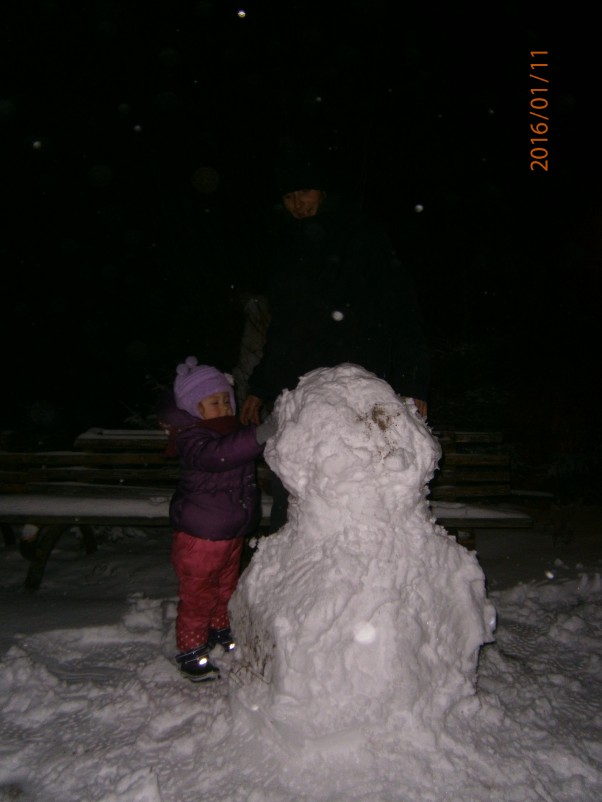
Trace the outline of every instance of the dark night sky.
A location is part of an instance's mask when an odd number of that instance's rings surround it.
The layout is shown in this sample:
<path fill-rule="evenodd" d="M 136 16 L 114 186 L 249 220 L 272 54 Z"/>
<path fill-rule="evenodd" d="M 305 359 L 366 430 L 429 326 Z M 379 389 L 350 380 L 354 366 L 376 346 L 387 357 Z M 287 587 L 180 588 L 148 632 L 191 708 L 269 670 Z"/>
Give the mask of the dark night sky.
<path fill-rule="evenodd" d="M 239 19 L 236 4 L 226 1 L 65 3 L 32 1 L 1 12 L 0 47 L 4 60 L 0 84 L 1 163 L 6 206 L 0 250 L 9 309 L 3 317 L 5 372 L 1 427 L 118 425 L 133 411 L 144 413 L 152 401 L 154 384 L 170 379 L 176 361 L 190 353 L 231 370 L 239 346 L 239 293 L 262 286 L 258 241 L 274 202 L 269 174 L 276 147 L 283 138 L 308 133 L 328 151 L 344 183 L 383 217 L 394 242 L 415 276 L 434 354 L 433 409 L 451 394 L 467 407 L 476 389 L 510 399 L 507 414 L 526 428 L 552 404 L 556 419 L 594 395 L 590 385 L 598 337 L 602 208 L 598 199 L 600 161 L 594 111 L 599 92 L 593 17 L 573 6 L 554 21 L 547 4 L 445 5 L 446 9 L 378 0 L 314 3 L 251 1 Z M 548 67 L 538 71 L 549 79 L 549 171 L 529 171 L 530 129 L 530 50 L 549 50 Z"/>

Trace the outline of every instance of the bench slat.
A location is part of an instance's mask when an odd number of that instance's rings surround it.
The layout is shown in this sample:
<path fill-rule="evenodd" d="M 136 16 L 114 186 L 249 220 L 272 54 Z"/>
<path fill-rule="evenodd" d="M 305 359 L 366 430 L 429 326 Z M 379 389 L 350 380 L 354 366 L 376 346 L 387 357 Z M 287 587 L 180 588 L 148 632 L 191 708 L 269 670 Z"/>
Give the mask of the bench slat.
<path fill-rule="evenodd" d="M 113 466 L 120 465 L 137 465 L 142 466 L 171 464 L 176 466 L 178 461 L 161 453 L 142 453 L 130 452 L 116 453 L 96 452 L 92 453 L 82 452 L 0 452 L 0 468 L 7 469 L 16 466 L 39 467 L 97 467 L 103 465 Z"/>
<path fill-rule="evenodd" d="M 437 484 L 443 486 L 452 486 L 466 484 L 479 484 L 488 485 L 501 484 L 510 485 L 510 470 L 488 469 L 486 468 L 482 470 L 468 470 L 464 469 L 443 471 L 439 474 Z"/>
<path fill-rule="evenodd" d="M 92 485 L 70 481 L 68 482 L 40 482 L 31 484 L 28 491 L 30 495 L 43 495 L 55 497 L 69 497 L 93 499 L 97 498 L 118 499 L 138 499 L 155 500 L 159 498 L 168 500 L 173 494 L 173 488 L 162 486 L 151 486 L 147 484 L 139 486 L 102 484 Z"/>
<path fill-rule="evenodd" d="M 508 455 L 487 453 L 470 453 L 444 452 L 441 463 L 441 471 L 453 466 L 473 466 L 477 467 L 490 466 L 509 466 L 510 462 Z"/>
<path fill-rule="evenodd" d="M 452 501 L 458 499 L 473 497 L 487 498 L 500 497 L 506 497 L 510 496 L 511 488 L 509 484 L 501 484 L 495 485 L 482 484 L 478 485 L 470 485 L 436 486 L 431 489 L 429 497 L 433 499 L 443 499 Z"/>
<path fill-rule="evenodd" d="M 454 444 L 485 443 L 489 444 L 494 443 L 502 444 L 504 440 L 503 433 L 498 431 L 459 431 L 444 428 L 442 429 L 434 429 L 433 433 L 440 442 Z"/>
<path fill-rule="evenodd" d="M 102 468 L 97 470 L 89 468 L 74 467 L 70 468 L 33 469 L 29 471 L 13 472 L 0 471 L 0 492 L 10 492 L 7 488 L 11 486 L 17 486 L 26 487 L 33 483 L 46 482 L 59 482 L 70 481 L 93 484 L 100 483 L 120 485 L 119 484 L 142 486 L 164 484 L 170 487 L 175 487 L 179 477 L 179 470 L 175 467 L 154 467 L 145 469 L 125 468 Z"/>
<path fill-rule="evenodd" d="M 167 433 L 163 429 L 151 430 L 108 430 L 100 428 L 92 428 L 78 436 L 74 443 L 74 448 L 86 451 L 100 451 L 117 449 L 121 451 L 134 450 L 144 450 L 157 451 L 164 450 L 167 445 L 168 439 Z"/>

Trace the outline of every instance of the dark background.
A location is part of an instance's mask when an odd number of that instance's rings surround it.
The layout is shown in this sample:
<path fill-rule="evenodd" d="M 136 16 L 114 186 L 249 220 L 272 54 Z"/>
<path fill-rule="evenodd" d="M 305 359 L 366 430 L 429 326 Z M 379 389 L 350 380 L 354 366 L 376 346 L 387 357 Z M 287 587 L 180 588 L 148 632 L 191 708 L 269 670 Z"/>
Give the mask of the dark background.
<path fill-rule="evenodd" d="M 2 8 L 0 32 L 0 117 L 2 185 L 5 205 L 1 240 L 3 381 L 0 428 L 30 432 L 38 441 L 70 436 L 89 426 L 148 425 L 158 386 L 171 382 L 175 364 L 190 353 L 230 371 L 236 362 L 242 325 L 241 296 L 261 288 L 264 275 L 259 245 L 275 203 L 270 172 L 278 145 L 292 137 L 309 137 L 327 152 L 343 186 L 360 194 L 367 208 L 379 214 L 416 281 L 433 356 L 433 380 L 429 418 L 434 425 L 501 427 L 524 462 L 577 465 L 578 484 L 600 459 L 595 387 L 598 371 L 601 228 L 599 132 L 595 126 L 599 70 L 593 15 L 574 5 L 555 14 L 541 3 L 410 5 L 382 0 L 232 3 L 228 0 L 66 3 L 36 0 Z M 530 170 L 530 88 L 543 85 L 530 79 L 531 50 L 550 51 L 537 73 L 549 79 L 549 171 Z"/>

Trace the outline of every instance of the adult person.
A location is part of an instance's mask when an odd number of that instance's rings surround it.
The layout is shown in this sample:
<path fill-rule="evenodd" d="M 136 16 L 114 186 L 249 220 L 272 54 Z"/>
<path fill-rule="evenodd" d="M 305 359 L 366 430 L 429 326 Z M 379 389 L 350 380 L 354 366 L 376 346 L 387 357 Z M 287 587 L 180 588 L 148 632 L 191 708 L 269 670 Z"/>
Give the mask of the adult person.
<path fill-rule="evenodd" d="M 414 399 L 420 414 L 426 417 L 429 376 L 428 350 L 422 326 L 422 320 L 412 280 L 396 254 L 383 226 L 363 212 L 359 204 L 331 189 L 328 175 L 314 155 L 292 153 L 283 157 L 277 167 L 276 178 L 282 202 L 282 223 L 276 234 L 266 292 L 271 313 L 262 359 L 254 369 L 248 381 L 249 394 L 243 402 L 240 415 L 242 423 L 258 423 L 283 389 L 293 389 L 302 375 L 311 370 L 347 362 L 358 364 L 386 380 L 400 396 Z M 277 477 L 272 476 L 273 503 L 270 530 L 275 531 L 286 522 L 287 496 Z"/>

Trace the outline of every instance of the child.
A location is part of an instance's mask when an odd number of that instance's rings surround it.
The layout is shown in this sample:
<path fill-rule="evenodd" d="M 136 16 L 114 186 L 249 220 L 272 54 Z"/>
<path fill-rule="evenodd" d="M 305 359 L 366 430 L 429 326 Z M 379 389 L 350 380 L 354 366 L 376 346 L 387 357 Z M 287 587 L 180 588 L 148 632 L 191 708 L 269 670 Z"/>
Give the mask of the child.
<path fill-rule="evenodd" d="M 170 520 L 173 530 L 172 559 L 179 585 L 179 598 L 176 623 L 177 662 L 183 675 L 195 682 L 219 678 L 219 670 L 210 660 L 210 652 L 219 644 L 228 652 L 235 646 L 229 625 L 227 606 L 238 581 L 240 561 L 244 538 L 257 525 L 259 509 L 259 492 L 255 479 L 255 459 L 262 453 L 263 445 L 275 428 L 272 422 L 242 427 L 235 415 L 235 401 L 232 387 L 225 375 L 212 366 L 198 365 L 196 357 L 188 357 L 177 369 L 173 395 L 159 415 L 162 424 L 168 431 L 182 470 L 181 478 L 170 503 Z"/>

